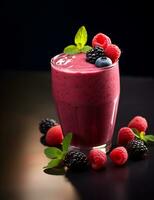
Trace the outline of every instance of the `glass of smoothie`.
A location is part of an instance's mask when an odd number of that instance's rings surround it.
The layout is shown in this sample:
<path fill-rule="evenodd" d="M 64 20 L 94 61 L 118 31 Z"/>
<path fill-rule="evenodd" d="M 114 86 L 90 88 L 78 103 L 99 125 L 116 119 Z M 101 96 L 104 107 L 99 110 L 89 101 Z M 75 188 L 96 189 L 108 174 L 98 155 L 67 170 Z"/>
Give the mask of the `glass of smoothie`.
<path fill-rule="evenodd" d="M 71 146 L 75 149 L 79 149 L 83 151 L 87 151 L 93 148 L 101 149 L 106 152 L 108 152 L 111 146 L 113 133 L 116 120 L 120 91 L 119 64 L 119 55 L 114 62 L 110 63 L 106 66 L 96 66 L 93 60 L 89 60 L 93 62 L 88 62 L 87 54 L 83 52 L 81 52 L 74 54 L 69 54 L 63 53 L 58 55 L 51 59 L 51 77 L 52 93 L 54 98 L 57 111 L 60 123 L 62 127 L 63 133 L 65 135 L 71 132 L 73 135 Z M 89 50 L 93 52 L 93 49 Z M 106 51 L 109 55 L 111 51 L 109 53 Z M 108 45 L 111 46 L 112 44 Z"/>

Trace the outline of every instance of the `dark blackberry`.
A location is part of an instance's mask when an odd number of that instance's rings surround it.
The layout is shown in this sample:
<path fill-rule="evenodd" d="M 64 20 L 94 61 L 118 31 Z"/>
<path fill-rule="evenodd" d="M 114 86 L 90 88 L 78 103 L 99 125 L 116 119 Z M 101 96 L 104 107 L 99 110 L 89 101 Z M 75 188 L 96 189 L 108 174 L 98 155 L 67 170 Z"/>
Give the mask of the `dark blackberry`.
<path fill-rule="evenodd" d="M 86 53 L 86 61 L 90 62 L 90 63 L 94 64 L 96 60 L 100 57 L 104 57 L 105 56 L 104 51 L 104 49 L 100 47 L 96 47 L 90 50 Z"/>
<path fill-rule="evenodd" d="M 133 160 L 138 160 L 143 159 L 147 156 L 148 152 L 148 148 L 146 146 L 143 141 L 135 139 L 136 140 L 133 140 L 129 142 L 128 143 L 126 147 L 129 155 L 129 158 Z"/>
<path fill-rule="evenodd" d="M 86 155 L 82 152 L 78 151 L 72 151 L 74 150 L 70 151 L 66 154 L 64 162 L 65 166 L 66 166 L 70 169 L 74 171 L 81 171 L 87 169 L 88 165 L 88 160 Z"/>
<path fill-rule="evenodd" d="M 42 134 L 46 134 L 49 129 L 50 128 L 58 124 L 57 123 L 55 120 L 46 118 L 46 119 L 41 120 L 41 122 L 39 124 L 39 129 Z"/>
<path fill-rule="evenodd" d="M 40 143 L 45 146 L 48 146 L 46 142 L 45 135 L 44 135 L 40 137 Z"/>

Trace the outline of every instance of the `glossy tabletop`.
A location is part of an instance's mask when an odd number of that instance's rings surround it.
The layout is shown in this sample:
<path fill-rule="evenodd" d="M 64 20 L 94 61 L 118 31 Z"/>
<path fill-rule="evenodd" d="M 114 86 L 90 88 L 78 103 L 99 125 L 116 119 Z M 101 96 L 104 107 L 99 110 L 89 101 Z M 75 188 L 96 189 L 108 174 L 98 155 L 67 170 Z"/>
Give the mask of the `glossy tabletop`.
<path fill-rule="evenodd" d="M 47 159 L 43 153 L 44 147 L 39 143 L 40 135 L 38 128 L 38 124 L 41 119 L 47 117 L 55 118 L 58 121 L 50 88 L 50 72 L 4 72 L 1 74 L 0 87 L 1 94 L 0 99 L 1 104 L 0 125 L 0 184 L 0 200 L 81 200 L 79 199 L 87 200 L 99 199 L 112 200 L 125 200 L 148 199 L 154 199 L 153 195 L 154 187 L 154 146 L 150 146 L 150 154 L 148 159 L 136 162 L 129 162 L 122 167 L 115 167 L 110 161 L 105 170 L 98 172 L 90 170 L 80 173 L 76 173 L 68 172 L 64 175 L 52 175 L 44 172 L 43 168 L 47 163 Z M 148 119 L 149 125 L 148 133 L 154 133 L 154 80 L 151 78 L 143 78 L 121 77 L 121 94 L 119 107 L 113 142 L 115 144 L 117 132 L 120 127 L 125 126 L 132 117 L 136 115 L 143 115 Z"/>

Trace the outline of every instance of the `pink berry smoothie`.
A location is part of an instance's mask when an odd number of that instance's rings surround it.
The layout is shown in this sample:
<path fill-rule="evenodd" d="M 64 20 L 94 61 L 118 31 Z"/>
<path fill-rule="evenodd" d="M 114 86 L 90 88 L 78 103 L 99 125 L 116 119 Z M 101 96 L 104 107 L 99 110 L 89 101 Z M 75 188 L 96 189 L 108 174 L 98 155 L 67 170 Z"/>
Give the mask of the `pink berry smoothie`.
<path fill-rule="evenodd" d="M 54 57 L 51 61 L 52 71 L 51 69 L 52 83 L 52 90 L 59 118 L 62 128 L 64 135 L 72 131 L 73 135 L 72 146 L 82 149 L 87 149 L 103 147 L 108 151 L 110 147 L 116 119 L 118 105 L 120 92 L 119 67 L 118 62 L 114 63 L 108 67 L 98 68 L 93 64 L 86 62 L 86 56 L 83 52 L 78 54 L 72 55 L 60 54 Z"/>

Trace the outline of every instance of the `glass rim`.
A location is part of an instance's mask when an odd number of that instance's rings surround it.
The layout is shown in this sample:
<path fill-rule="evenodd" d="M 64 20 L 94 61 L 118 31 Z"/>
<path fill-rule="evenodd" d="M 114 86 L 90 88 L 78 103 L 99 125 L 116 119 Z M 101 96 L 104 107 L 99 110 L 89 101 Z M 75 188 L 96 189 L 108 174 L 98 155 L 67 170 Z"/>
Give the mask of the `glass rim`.
<path fill-rule="evenodd" d="M 84 73 L 83 71 L 82 74 L 92 73 L 97 73 L 105 71 L 110 70 L 113 68 L 117 67 L 117 64 L 119 67 L 119 58 L 117 61 L 113 63 L 109 66 L 104 67 L 100 68 L 96 68 L 99 70 L 97 71 L 90 71 L 92 72 L 88 71 L 87 73 L 87 71 Z M 59 65 L 56 65 L 55 60 L 60 56 L 64 55 L 66 53 L 61 53 L 59 54 L 55 55 L 57 56 L 52 57 L 50 61 L 51 66 L 51 70 L 53 67 L 56 71 L 57 70 L 57 66 Z M 69 72 L 65 72 L 65 70 L 60 70 L 62 72 L 67 73 Z M 69 73 L 73 73 L 74 73 L 74 72 L 70 70 Z M 77 72 L 80 73 L 82 72 Z"/>

